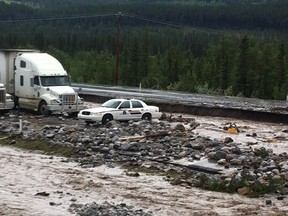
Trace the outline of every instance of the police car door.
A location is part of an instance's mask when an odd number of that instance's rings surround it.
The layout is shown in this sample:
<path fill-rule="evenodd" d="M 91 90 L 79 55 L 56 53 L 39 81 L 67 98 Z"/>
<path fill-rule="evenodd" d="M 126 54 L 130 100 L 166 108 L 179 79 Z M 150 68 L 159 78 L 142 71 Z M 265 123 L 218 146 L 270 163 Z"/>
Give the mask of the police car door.
<path fill-rule="evenodd" d="M 120 120 L 127 120 L 132 119 L 129 110 L 131 109 L 131 105 L 130 101 L 123 101 L 120 105 L 117 112 L 117 119 Z"/>
<path fill-rule="evenodd" d="M 144 111 L 143 105 L 138 101 L 137 100 L 133 100 L 131 101 L 132 107 L 129 111 L 130 113 L 133 117 L 133 119 L 141 119 L 143 111 Z"/>

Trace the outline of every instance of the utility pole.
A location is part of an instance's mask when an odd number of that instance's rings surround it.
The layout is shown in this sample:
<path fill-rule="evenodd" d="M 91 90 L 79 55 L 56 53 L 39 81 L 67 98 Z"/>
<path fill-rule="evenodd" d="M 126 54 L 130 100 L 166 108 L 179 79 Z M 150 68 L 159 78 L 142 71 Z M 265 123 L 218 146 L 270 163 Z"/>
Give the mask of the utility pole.
<path fill-rule="evenodd" d="M 114 84 L 117 86 L 118 85 L 119 77 L 119 66 L 120 50 L 120 18 L 122 15 L 122 13 L 120 12 L 117 13 L 118 18 L 117 27 L 117 34 L 116 51 L 116 63 L 115 76 L 115 80 Z"/>

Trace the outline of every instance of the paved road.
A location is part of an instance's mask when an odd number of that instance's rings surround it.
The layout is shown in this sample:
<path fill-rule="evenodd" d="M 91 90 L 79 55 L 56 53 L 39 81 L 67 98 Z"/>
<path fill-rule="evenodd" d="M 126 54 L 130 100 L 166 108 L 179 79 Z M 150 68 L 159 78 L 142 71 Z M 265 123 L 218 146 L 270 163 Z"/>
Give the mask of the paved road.
<path fill-rule="evenodd" d="M 198 115 L 217 116 L 232 117 L 242 119 L 248 119 L 252 120 L 288 123 L 288 102 L 284 101 L 268 100 L 264 100 L 253 98 L 236 97 L 226 96 L 215 96 L 200 94 L 195 94 L 179 92 L 165 91 L 145 89 L 117 87 L 98 86 L 79 84 L 73 84 L 74 89 L 87 101 L 96 102 L 103 102 L 109 98 L 136 98 L 141 99 L 151 104 L 159 106 L 162 111 L 174 113 L 174 112 Z"/>

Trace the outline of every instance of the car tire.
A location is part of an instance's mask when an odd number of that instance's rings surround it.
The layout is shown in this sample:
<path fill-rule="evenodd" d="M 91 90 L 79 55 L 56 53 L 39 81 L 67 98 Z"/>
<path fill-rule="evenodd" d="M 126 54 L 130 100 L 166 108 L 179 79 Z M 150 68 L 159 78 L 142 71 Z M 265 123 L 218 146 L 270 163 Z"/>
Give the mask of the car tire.
<path fill-rule="evenodd" d="M 107 114 L 103 116 L 102 120 L 102 124 L 104 125 L 108 122 L 112 120 L 113 120 L 113 116 L 111 114 Z"/>
<path fill-rule="evenodd" d="M 142 120 L 146 120 L 151 121 L 152 119 L 152 117 L 150 113 L 146 113 L 142 115 Z"/>

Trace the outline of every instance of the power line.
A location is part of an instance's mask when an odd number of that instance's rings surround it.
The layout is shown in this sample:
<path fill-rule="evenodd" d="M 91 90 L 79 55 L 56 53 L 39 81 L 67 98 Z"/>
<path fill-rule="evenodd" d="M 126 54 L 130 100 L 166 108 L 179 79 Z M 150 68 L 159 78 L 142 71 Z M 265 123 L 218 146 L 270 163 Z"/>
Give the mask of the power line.
<path fill-rule="evenodd" d="M 0 23 L 22 22 L 43 21 L 65 20 L 74 19 L 83 19 L 101 17 L 116 16 L 118 17 L 119 15 L 127 17 L 145 21 L 173 27 L 178 28 L 193 28 L 197 30 L 215 32 L 220 32 L 220 30 L 217 30 L 206 28 L 194 26 L 190 26 L 178 23 L 176 23 L 160 20 L 155 19 L 148 17 L 137 15 L 136 14 L 124 13 L 119 12 L 117 13 L 106 13 L 102 14 L 84 15 L 71 16 L 55 17 L 37 17 L 18 19 L 0 19 Z"/>
<path fill-rule="evenodd" d="M 178 23 L 168 22 L 169 21 L 158 20 L 153 18 L 137 15 L 136 14 L 124 13 L 119 12 L 117 13 L 106 13 L 102 14 L 82 15 L 69 16 L 57 17 L 34 17 L 30 18 L 14 19 L 0 19 L 0 23 L 14 23 L 23 22 L 44 21 L 49 21 L 62 20 L 83 19 L 95 18 L 100 17 L 119 16 L 119 13 L 123 16 L 148 22 L 172 27 L 177 28 L 183 28 L 190 29 L 198 31 L 200 31 L 208 33 L 215 33 L 219 34 L 226 33 L 226 31 L 217 30 L 213 29 L 206 28 L 194 26 L 190 26 Z"/>
<path fill-rule="evenodd" d="M 165 21 L 163 20 L 158 20 L 153 18 L 137 15 L 136 14 L 117 12 L 119 13 L 110 13 L 94 14 L 82 15 L 66 16 L 46 17 L 33 17 L 29 18 L 13 19 L 0 19 L 0 23 L 13 23 L 24 22 L 45 21 L 65 20 L 82 19 L 87 19 L 101 17 L 113 17 L 113 16 L 117 17 L 121 16 L 144 21 L 161 25 L 169 26 L 174 28 L 183 29 L 194 31 L 205 32 L 203 33 L 223 34 L 227 34 L 233 37 L 241 38 L 242 36 L 247 35 L 247 33 L 231 32 L 231 30 L 221 30 L 206 28 L 195 26 L 184 25 L 184 24 Z M 270 40 L 266 38 L 267 39 L 265 39 L 254 34 L 253 34 L 255 38 L 256 38 L 267 43 L 274 43 Z"/>
<path fill-rule="evenodd" d="M 224 32 L 224 31 L 212 29 L 200 27 L 195 26 L 191 26 L 178 23 L 168 22 L 169 21 L 158 20 L 146 17 L 133 14 L 124 14 L 124 16 L 125 16 L 141 20 L 145 21 L 159 24 L 173 27 L 180 28 L 189 28 L 202 31 L 217 32 Z"/>
<path fill-rule="evenodd" d="M 178 24 L 174 23 L 160 20 L 158 20 L 146 17 L 133 14 L 126 13 L 125 15 L 124 13 L 124 16 L 133 18 L 145 21 L 159 24 L 164 25 L 180 28 L 186 27 L 184 26 L 186 25 Z"/>
<path fill-rule="evenodd" d="M 124 13 L 119 12 L 117 13 L 106 13 L 102 14 L 82 15 L 69 16 L 57 17 L 36 17 L 17 19 L 0 19 L 0 23 L 13 23 L 22 22 L 43 21 L 49 21 L 60 20 L 81 19 L 95 18 L 98 17 L 119 16 L 119 13 L 123 16 L 136 19 L 141 20 L 148 22 L 169 26 L 177 28 L 192 28 L 196 30 L 203 31 L 205 31 L 223 33 L 224 31 L 217 30 L 206 28 L 194 26 L 190 26 L 178 23 L 176 23 L 160 20 L 155 19 L 148 17 L 137 15 L 136 14 Z"/>
<path fill-rule="evenodd" d="M 1 20 L 0 18 L 0 23 L 11 23 L 24 22 L 41 21 L 47 21 L 62 20 L 79 19 L 83 19 L 99 17 L 115 16 L 117 14 L 111 13 L 106 13 L 108 14 L 103 14 L 85 15 L 70 16 L 56 17 L 34 17 L 30 18 L 16 19 L 7 19 Z"/>

